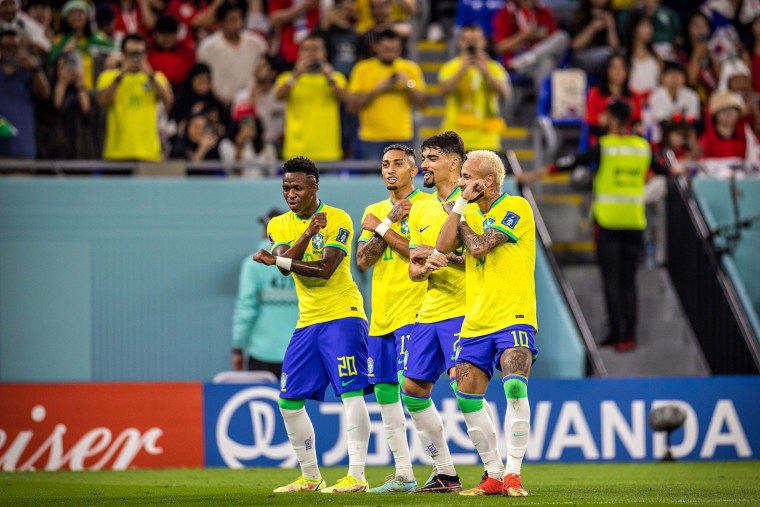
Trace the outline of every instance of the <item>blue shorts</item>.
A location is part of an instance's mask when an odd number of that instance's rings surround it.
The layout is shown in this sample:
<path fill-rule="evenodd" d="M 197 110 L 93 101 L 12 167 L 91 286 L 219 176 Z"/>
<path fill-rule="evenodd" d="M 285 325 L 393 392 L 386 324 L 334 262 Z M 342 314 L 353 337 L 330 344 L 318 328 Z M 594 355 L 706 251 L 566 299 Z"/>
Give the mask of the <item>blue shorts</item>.
<path fill-rule="evenodd" d="M 280 398 L 322 400 L 329 381 L 332 385 L 336 396 L 349 392 L 369 387 L 367 376 L 367 345 L 368 325 L 366 320 L 356 317 L 350 317 L 312 325 L 295 330 L 286 350 L 282 369 Z"/>
<path fill-rule="evenodd" d="M 407 348 L 404 376 L 409 378 L 434 382 L 446 371 L 455 366 L 456 362 L 456 351 L 459 340 L 459 335 L 464 318 L 463 316 L 449 319 L 435 323 L 414 323 Z"/>
<path fill-rule="evenodd" d="M 492 376 L 494 367 L 501 371 L 500 359 L 502 354 L 506 349 L 520 347 L 527 347 L 533 353 L 533 363 L 537 359 L 538 351 L 534 344 L 535 329 L 529 325 L 520 324 L 512 326 L 488 335 L 473 337 L 462 338 L 457 353 L 456 364 L 468 362 L 484 370 L 488 374 L 489 380 Z"/>
<path fill-rule="evenodd" d="M 405 346 L 409 339 L 414 324 L 409 324 L 383 336 L 369 336 L 368 343 L 369 357 L 367 363 L 369 382 L 373 384 L 391 382 L 398 382 L 398 371 L 404 369 L 406 353 Z"/>

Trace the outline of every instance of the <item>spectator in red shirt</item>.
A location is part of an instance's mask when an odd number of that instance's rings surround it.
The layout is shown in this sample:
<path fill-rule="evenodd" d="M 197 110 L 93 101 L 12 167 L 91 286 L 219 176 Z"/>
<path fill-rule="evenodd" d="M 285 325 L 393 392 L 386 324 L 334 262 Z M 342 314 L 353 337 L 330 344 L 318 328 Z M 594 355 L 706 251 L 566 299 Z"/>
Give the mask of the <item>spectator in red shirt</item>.
<path fill-rule="evenodd" d="M 542 79 L 554 70 L 568 48 L 570 41 L 568 34 L 558 29 L 552 11 L 537 0 L 509 0 L 505 8 L 495 14 L 493 22 L 494 27 L 493 34 L 496 52 L 502 56 L 504 64 L 516 73 L 528 75 L 532 79 L 537 91 L 540 86 Z"/>
<path fill-rule="evenodd" d="M 629 66 L 628 62 L 623 55 L 615 53 L 606 62 L 599 85 L 590 89 L 587 99 L 586 110 L 586 118 L 589 128 L 590 144 L 594 144 L 596 140 L 603 132 L 600 122 L 600 116 L 607 108 L 608 104 L 615 100 L 619 100 L 628 104 L 631 108 L 631 116 L 630 121 L 635 124 L 641 120 L 641 99 L 631 92 L 628 86 Z"/>
<path fill-rule="evenodd" d="M 179 23 L 175 17 L 170 15 L 165 15 L 158 19 L 155 27 L 154 34 L 150 41 L 148 53 L 148 59 L 152 68 L 162 72 L 167 78 L 176 92 L 187 76 L 190 69 L 195 64 L 195 50 L 193 42 L 188 39 L 178 40 Z"/>
<path fill-rule="evenodd" d="M 156 16 L 152 9 L 148 0 L 115 0 L 111 5 L 115 15 L 114 36 L 115 43 L 118 45 L 127 34 L 138 33 L 145 36 L 155 26 L 156 20 Z"/>
<path fill-rule="evenodd" d="M 268 11 L 270 15 L 270 23 L 275 31 L 275 36 L 271 45 L 278 50 L 277 54 L 286 62 L 292 66 L 298 55 L 299 45 L 316 27 L 320 18 L 319 0 L 269 0 L 268 5 Z"/>
<path fill-rule="evenodd" d="M 180 25 L 178 37 L 180 41 L 189 37 L 192 41 L 197 42 L 198 38 L 198 30 L 211 29 L 216 20 L 216 11 L 226 0 L 214 0 L 210 3 L 205 0 L 170 0 L 167 6 L 165 13 L 176 17 Z"/>
<path fill-rule="evenodd" d="M 710 96 L 709 107 L 711 114 L 714 128 L 706 130 L 699 140 L 702 153 L 701 159 L 744 159 L 746 151 L 746 138 L 743 130 L 738 128 L 738 121 L 742 112 L 742 102 L 736 94 L 726 91 L 717 91 Z"/>

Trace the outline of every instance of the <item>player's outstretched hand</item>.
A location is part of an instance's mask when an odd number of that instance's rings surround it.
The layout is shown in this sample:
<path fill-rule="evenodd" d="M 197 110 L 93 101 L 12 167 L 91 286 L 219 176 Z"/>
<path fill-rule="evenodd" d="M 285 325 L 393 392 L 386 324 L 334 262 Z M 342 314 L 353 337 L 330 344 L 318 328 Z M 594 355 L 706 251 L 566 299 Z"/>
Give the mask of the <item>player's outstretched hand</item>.
<path fill-rule="evenodd" d="M 443 267 L 447 267 L 448 261 L 445 255 L 438 253 L 432 253 L 427 259 L 425 265 L 425 269 L 432 270 L 438 270 Z"/>
<path fill-rule="evenodd" d="M 327 225 L 326 212 L 320 212 L 314 214 L 306 232 L 310 236 L 314 236 L 322 229 Z"/>
<path fill-rule="evenodd" d="M 399 222 L 403 217 L 408 216 L 412 206 L 412 202 L 408 199 L 400 199 L 394 206 L 394 207 L 388 215 L 388 218 L 394 223 Z"/>
<path fill-rule="evenodd" d="M 252 260 L 269 266 L 274 265 L 276 261 L 276 257 L 266 250 L 262 249 L 253 255 Z"/>
<path fill-rule="evenodd" d="M 476 179 L 468 182 L 462 190 L 461 197 L 469 201 L 477 198 L 485 189 L 485 182 L 481 179 Z"/>
<path fill-rule="evenodd" d="M 362 229 L 372 232 L 376 231 L 377 227 L 381 222 L 378 217 L 371 213 L 368 213 L 364 219 L 362 223 Z"/>
<path fill-rule="evenodd" d="M 411 255 L 410 260 L 420 264 L 424 264 L 429 256 L 434 252 L 434 248 L 428 245 L 421 244 L 416 246 L 417 247 L 411 250 Z"/>

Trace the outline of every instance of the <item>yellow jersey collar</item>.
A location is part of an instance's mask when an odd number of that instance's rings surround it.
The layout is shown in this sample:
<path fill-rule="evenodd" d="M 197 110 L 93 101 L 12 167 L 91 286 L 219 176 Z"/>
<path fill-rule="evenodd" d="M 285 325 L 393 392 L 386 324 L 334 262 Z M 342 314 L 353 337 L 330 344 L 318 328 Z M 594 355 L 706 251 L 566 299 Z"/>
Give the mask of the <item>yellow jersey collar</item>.
<path fill-rule="evenodd" d="M 437 198 L 439 202 L 448 202 L 458 197 L 462 189 L 458 186 L 456 186 L 454 190 L 446 199 L 445 201 L 441 201 L 436 192 L 436 198 Z"/>
<path fill-rule="evenodd" d="M 411 199 L 419 193 L 421 191 L 418 189 L 414 189 L 410 194 L 405 197 L 405 199 Z M 389 196 L 389 201 L 391 205 L 395 205 L 395 204 Z"/>
<path fill-rule="evenodd" d="M 502 193 L 500 197 L 495 200 L 489 207 L 489 208 L 486 212 L 486 213 L 490 211 L 492 208 L 506 197 L 509 195 L 505 192 L 503 193 Z M 478 212 L 482 215 L 484 215 L 484 213 L 478 206 Z"/>

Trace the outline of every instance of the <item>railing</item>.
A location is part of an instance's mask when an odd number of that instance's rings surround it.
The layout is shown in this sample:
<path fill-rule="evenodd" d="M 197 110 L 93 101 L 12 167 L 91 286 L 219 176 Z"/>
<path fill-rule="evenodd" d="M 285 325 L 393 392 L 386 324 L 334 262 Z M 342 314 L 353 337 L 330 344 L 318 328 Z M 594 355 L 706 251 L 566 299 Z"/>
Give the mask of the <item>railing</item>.
<path fill-rule="evenodd" d="M 586 350 L 587 366 L 587 373 L 600 377 L 607 377 L 608 373 L 601 357 L 600 353 L 573 291 L 569 283 L 565 278 L 551 250 L 552 242 L 548 230 L 538 209 L 537 203 L 529 187 L 525 186 L 521 189 L 523 196 L 530 204 L 534 211 L 534 216 L 536 224 L 536 231 L 540 244 L 544 251 L 545 256 L 560 290 L 576 324 Z M 507 154 L 507 160 L 514 174 L 519 174 L 523 172 L 515 153 L 510 150 Z"/>
<path fill-rule="evenodd" d="M 683 176 L 672 179 L 667 201 L 668 259 L 668 271 L 674 285 L 713 374 L 757 374 L 760 370 L 760 348 L 735 288 L 723 269 L 710 241 L 710 231 L 690 191 L 688 181 Z"/>

